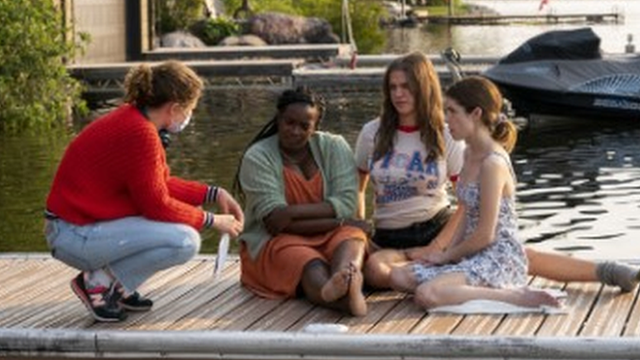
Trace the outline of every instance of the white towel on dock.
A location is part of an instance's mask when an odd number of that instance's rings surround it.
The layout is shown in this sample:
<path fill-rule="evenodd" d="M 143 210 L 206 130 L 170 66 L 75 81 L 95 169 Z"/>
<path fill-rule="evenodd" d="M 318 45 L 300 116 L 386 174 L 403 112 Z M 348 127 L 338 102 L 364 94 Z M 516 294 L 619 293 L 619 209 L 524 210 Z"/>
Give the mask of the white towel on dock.
<path fill-rule="evenodd" d="M 450 305 L 437 307 L 428 311 L 432 313 L 471 314 L 505 314 L 528 313 L 559 314 L 567 314 L 566 309 L 547 306 L 529 307 L 520 306 L 505 302 L 490 300 L 482 300 L 471 300 L 459 305 Z M 554 289 L 535 289 L 545 291 L 557 299 L 566 297 L 567 293 L 563 291 Z"/>

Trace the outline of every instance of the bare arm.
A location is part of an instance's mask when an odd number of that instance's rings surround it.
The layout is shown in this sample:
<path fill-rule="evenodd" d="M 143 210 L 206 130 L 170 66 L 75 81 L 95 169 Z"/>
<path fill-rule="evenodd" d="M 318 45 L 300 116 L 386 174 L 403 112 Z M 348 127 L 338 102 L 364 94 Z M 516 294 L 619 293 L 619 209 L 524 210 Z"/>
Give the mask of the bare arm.
<path fill-rule="evenodd" d="M 364 220 L 366 217 L 366 190 L 369 179 L 369 174 L 364 172 L 358 171 L 359 176 L 358 177 L 358 197 L 357 212 L 356 214 L 358 219 Z"/>
<path fill-rule="evenodd" d="M 363 220 L 346 218 L 337 218 L 335 212 L 330 204 L 326 203 L 320 203 L 316 204 L 309 204 L 285 206 L 274 209 L 264 220 L 267 230 L 274 236 L 280 233 L 285 233 L 301 235 L 313 235 L 328 232 L 340 226 L 353 226 L 362 229 L 366 234 L 370 234 L 371 230 L 371 225 L 367 222 Z"/>
<path fill-rule="evenodd" d="M 314 234 L 328 231 L 336 227 L 339 221 L 336 217 L 335 211 L 331 205 L 325 201 L 321 203 L 293 205 L 282 206 L 275 209 L 268 214 L 264 219 L 264 223 L 268 231 L 273 235 L 285 232 L 295 234 Z"/>
<path fill-rule="evenodd" d="M 407 257 L 411 260 L 428 260 L 432 253 L 442 252 L 452 244 L 456 244 L 458 238 L 462 236 L 462 230 L 464 227 L 463 221 L 464 217 L 464 205 L 459 204 L 454 213 L 442 229 L 429 245 L 425 246 L 412 248 L 405 251 Z"/>
<path fill-rule="evenodd" d="M 437 248 L 441 249 L 445 249 L 456 243 L 458 239 L 462 236 L 464 225 L 463 221 L 465 208 L 463 204 L 458 204 L 454 213 L 451 217 L 447 222 L 443 228 L 433 241 L 433 243 L 437 245 Z"/>
<path fill-rule="evenodd" d="M 462 259 L 478 252 L 490 245 L 495 239 L 495 229 L 497 224 L 500 200 L 503 195 L 503 191 L 510 176 L 509 170 L 504 162 L 494 157 L 490 157 L 482 163 L 480 178 L 480 216 L 477 226 L 469 238 L 455 243 L 444 252 L 442 262 L 457 262 Z"/>

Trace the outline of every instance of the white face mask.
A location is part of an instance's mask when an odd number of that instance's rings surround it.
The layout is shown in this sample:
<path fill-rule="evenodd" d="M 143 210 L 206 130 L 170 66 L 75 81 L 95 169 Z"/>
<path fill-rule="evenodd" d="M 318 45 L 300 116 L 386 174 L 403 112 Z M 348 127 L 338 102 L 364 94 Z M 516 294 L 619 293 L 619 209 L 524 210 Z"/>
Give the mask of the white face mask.
<path fill-rule="evenodd" d="M 189 112 L 189 113 L 184 121 L 180 123 L 175 121 L 170 124 L 167 128 L 167 130 L 171 133 L 178 133 L 184 130 L 189 123 L 191 119 L 192 115 L 192 112 Z"/>

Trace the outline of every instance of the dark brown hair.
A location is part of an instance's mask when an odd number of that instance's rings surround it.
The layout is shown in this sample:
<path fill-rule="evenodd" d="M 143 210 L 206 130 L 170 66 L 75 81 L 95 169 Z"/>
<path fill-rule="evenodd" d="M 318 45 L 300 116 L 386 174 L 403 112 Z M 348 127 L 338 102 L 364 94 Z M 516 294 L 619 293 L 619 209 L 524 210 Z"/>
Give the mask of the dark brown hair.
<path fill-rule="evenodd" d="M 384 75 L 383 92 L 384 99 L 380 119 L 380 126 L 375 138 L 373 158 L 375 162 L 387 154 L 392 150 L 397 128 L 399 124 L 398 113 L 392 103 L 389 84 L 391 73 L 395 71 L 403 71 L 406 76 L 411 93 L 413 94 L 421 140 L 424 144 L 427 152 L 427 161 L 443 157 L 444 151 L 444 116 L 441 89 L 438 76 L 431 61 L 423 54 L 419 52 L 414 52 L 394 60 L 388 67 Z"/>
<path fill-rule="evenodd" d="M 502 113 L 503 99 L 498 87 L 488 79 L 478 76 L 470 76 L 454 84 L 446 90 L 446 97 L 455 101 L 464 108 L 467 113 L 472 112 L 476 107 L 482 109 L 482 123 L 490 130 L 492 138 L 501 144 L 507 152 L 511 152 L 513 149 L 517 140 L 517 130 L 514 124 Z"/>

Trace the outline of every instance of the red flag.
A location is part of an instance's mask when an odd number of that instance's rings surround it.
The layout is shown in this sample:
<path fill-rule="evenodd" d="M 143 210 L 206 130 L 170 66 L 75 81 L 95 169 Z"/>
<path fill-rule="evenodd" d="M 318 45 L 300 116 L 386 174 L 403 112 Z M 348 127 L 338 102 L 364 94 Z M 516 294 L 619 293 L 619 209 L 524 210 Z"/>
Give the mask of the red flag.
<path fill-rule="evenodd" d="M 546 4 L 547 6 L 548 0 L 541 0 L 538 11 L 544 10 L 543 9 Z"/>

